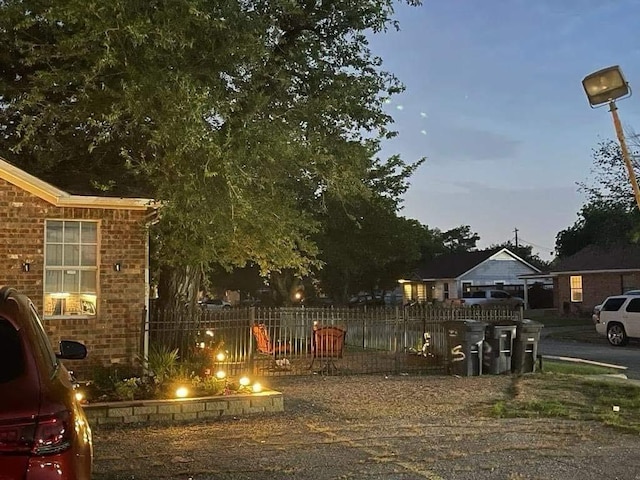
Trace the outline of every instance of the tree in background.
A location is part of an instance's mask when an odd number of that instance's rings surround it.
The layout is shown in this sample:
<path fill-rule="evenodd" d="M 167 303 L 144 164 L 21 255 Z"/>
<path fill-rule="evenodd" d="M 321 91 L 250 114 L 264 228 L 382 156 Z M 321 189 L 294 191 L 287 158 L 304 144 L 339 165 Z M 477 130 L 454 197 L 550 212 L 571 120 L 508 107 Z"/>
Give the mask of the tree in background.
<path fill-rule="evenodd" d="M 198 290 L 203 273 L 212 262 L 225 268 L 256 264 L 263 274 L 288 270 L 304 275 L 320 265 L 313 236 L 319 229 L 318 215 L 328 200 L 370 195 L 369 173 L 375 169 L 381 139 L 394 135 L 387 129 L 392 119 L 382 109 L 387 98 L 403 89 L 397 78 L 381 69 L 381 60 L 370 53 L 366 35 L 393 27 L 393 0 L 321 0 L 317 1 L 263 0 L 248 2 L 209 2 L 190 0 L 132 2 L 128 0 L 101 2 L 6 0 L 0 3 L 0 130 L 4 156 L 17 165 L 71 192 L 150 196 L 164 203 L 159 221 L 152 233 L 162 299 L 181 302 L 178 293 Z M 420 0 L 406 0 L 416 6 Z"/>
<path fill-rule="evenodd" d="M 586 193 L 587 201 L 578 214 L 578 220 L 571 226 L 559 232 L 556 238 L 556 251 L 559 258 L 572 255 L 589 245 L 607 245 L 617 243 L 636 243 L 640 237 L 640 213 L 637 209 L 634 195 L 622 157 L 622 153 L 617 142 L 609 140 L 600 142 L 593 152 L 594 164 L 590 172 L 592 177 L 590 181 L 578 183 L 580 191 Z"/>
<path fill-rule="evenodd" d="M 549 267 L 549 263 L 540 258 L 539 255 L 533 253 L 533 246 L 519 244 L 517 246 L 510 241 L 509 241 L 498 244 L 494 244 L 489 247 L 489 249 L 499 249 L 506 248 L 530 264 L 542 271 Z"/>
<path fill-rule="evenodd" d="M 471 231 L 471 227 L 468 225 L 462 225 L 460 226 L 442 233 L 442 238 L 445 250 L 448 253 L 455 253 L 466 252 L 476 250 L 477 243 L 480 239 L 480 236 L 476 233 Z"/>

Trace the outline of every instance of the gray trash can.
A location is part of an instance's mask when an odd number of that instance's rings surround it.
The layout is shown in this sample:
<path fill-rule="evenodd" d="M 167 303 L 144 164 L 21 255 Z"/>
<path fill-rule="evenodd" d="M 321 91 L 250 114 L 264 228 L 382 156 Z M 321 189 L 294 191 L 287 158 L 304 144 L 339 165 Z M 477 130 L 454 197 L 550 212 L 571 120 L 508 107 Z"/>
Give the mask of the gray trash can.
<path fill-rule="evenodd" d="M 512 372 L 517 374 L 528 373 L 532 373 L 535 371 L 537 356 L 537 351 L 543 324 L 528 319 L 516 320 L 517 327 L 515 340 L 514 341 L 512 363 Z"/>
<path fill-rule="evenodd" d="M 486 327 L 485 342 L 483 346 L 483 369 L 486 373 L 495 374 L 500 374 L 511 373 L 512 367 L 512 358 L 514 341 L 517 327 L 514 322 L 507 322 L 502 324 L 490 324 Z"/>
<path fill-rule="evenodd" d="M 467 319 L 462 319 L 458 320 L 452 320 L 444 322 L 447 344 L 447 373 L 451 375 L 470 376 L 477 376 L 482 374 L 482 344 L 484 339 L 486 324 L 477 320 Z"/>

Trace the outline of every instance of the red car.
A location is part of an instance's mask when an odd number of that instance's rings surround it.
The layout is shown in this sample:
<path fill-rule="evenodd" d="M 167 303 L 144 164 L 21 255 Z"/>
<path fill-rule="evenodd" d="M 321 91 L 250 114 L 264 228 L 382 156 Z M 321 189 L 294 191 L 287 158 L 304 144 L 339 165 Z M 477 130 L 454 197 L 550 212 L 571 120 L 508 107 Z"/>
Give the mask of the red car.
<path fill-rule="evenodd" d="M 61 364 L 60 359 L 81 359 L 86 357 L 87 351 L 83 344 L 71 341 L 60 341 L 60 353 L 54 353 L 37 312 L 30 300 L 12 288 L 4 287 L 0 289 L 0 480 L 90 480 L 92 464 L 92 437 L 90 428 L 82 408 L 74 393 L 74 383 L 69 371 Z"/>

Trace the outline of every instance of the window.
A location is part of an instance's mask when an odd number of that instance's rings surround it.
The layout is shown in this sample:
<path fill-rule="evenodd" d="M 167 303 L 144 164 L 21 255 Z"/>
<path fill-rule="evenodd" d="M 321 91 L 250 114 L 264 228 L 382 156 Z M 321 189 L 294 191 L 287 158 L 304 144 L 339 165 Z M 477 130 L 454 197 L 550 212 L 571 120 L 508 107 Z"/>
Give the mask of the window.
<path fill-rule="evenodd" d="M 570 276 L 570 280 L 571 302 L 583 302 L 582 276 Z"/>
<path fill-rule="evenodd" d="M 631 299 L 627 306 L 626 311 L 636 313 L 640 312 L 640 298 L 633 298 L 635 299 Z"/>
<path fill-rule="evenodd" d="M 618 311 L 622 305 L 623 305 L 627 298 L 623 297 L 611 297 L 606 300 L 602 307 L 602 311 Z"/>
<path fill-rule="evenodd" d="M 444 282 L 443 287 L 443 299 L 449 299 L 449 284 L 448 282 Z"/>
<path fill-rule="evenodd" d="M 77 315 L 88 316 L 96 315 L 97 292 L 97 222 L 83 221 L 47 221 L 45 229 L 45 269 L 44 292 L 44 317 Z"/>

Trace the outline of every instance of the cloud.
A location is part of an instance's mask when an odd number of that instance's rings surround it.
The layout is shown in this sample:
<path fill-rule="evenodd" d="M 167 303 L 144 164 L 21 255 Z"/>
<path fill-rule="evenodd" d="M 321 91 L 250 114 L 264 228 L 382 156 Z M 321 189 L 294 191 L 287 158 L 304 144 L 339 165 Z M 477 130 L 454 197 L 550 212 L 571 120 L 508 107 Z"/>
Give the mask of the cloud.
<path fill-rule="evenodd" d="M 503 134 L 476 128 L 456 126 L 442 126 L 433 126 L 429 131 L 428 155 L 433 162 L 470 161 L 505 160 L 511 160 L 518 155 L 521 142 Z"/>

